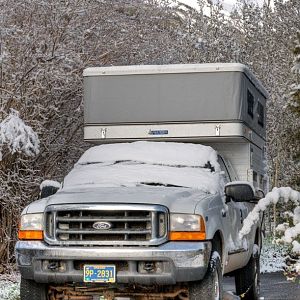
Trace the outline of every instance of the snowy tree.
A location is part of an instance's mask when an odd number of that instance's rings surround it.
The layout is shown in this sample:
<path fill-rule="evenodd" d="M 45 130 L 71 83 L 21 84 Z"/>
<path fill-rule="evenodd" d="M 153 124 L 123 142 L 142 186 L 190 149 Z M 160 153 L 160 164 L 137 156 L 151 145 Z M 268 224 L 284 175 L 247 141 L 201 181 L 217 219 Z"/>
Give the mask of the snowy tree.
<path fill-rule="evenodd" d="M 292 69 L 293 74 L 295 74 L 295 82 L 291 87 L 292 90 L 291 93 L 289 101 L 289 105 L 290 109 L 294 112 L 295 116 L 296 119 L 300 120 L 300 32 L 298 32 L 298 34 L 296 43 L 293 53 L 294 51 L 294 63 Z M 300 168 L 300 131 L 299 127 L 298 127 L 292 136 L 294 137 L 294 162 L 298 169 Z M 300 177 L 299 173 L 296 173 L 294 178 L 295 182 L 296 185 L 300 187 Z M 297 123 L 300 124 L 299 120 Z"/>
<path fill-rule="evenodd" d="M 173 30 L 180 27 L 180 22 L 173 9 L 166 5 L 161 7 L 154 1 L 121 1 L 111 0 L 97 1 L 87 0 L 55 1 L 26 0 L 21 3 L 7 0 L 2 0 L 0 5 L 0 121 L 6 133 L 7 124 L 18 123 L 27 138 L 18 144 L 18 130 L 13 131 L 13 135 L 2 137 L 1 148 L 3 155 L 0 165 L 0 264 L 12 261 L 18 218 L 10 216 L 18 216 L 25 205 L 37 199 L 41 182 L 46 179 L 61 181 L 87 146 L 83 141 L 82 70 L 89 66 L 121 65 L 130 64 L 157 64 L 180 62 L 183 51 L 179 52 L 175 46 L 177 42 Z M 18 119 L 17 113 L 11 114 L 11 108 L 19 112 L 24 124 Z M 38 143 L 33 132 L 39 136 L 39 152 L 37 147 Z M 38 155 L 34 157 L 24 155 L 32 152 Z M 6 155 L 10 149 L 16 152 L 12 155 Z"/>

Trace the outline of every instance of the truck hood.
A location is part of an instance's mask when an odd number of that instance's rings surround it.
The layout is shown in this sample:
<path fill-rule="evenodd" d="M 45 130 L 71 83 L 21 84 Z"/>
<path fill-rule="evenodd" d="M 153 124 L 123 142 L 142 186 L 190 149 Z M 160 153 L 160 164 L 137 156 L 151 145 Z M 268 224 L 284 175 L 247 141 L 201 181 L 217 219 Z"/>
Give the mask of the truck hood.
<path fill-rule="evenodd" d="M 34 213 L 43 212 L 47 206 L 51 205 L 68 204 L 115 204 L 119 203 L 126 204 L 155 204 L 162 205 L 168 208 L 170 212 L 177 213 L 194 213 L 198 203 L 204 199 L 213 196 L 197 189 L 174 187 L 160 187 L 140 186 L 138 187 L 119 187 L 113 188 L 109 187 L 105 188 L 81 188 L 69 190 L 62 189 L 53 196 L 36 201 L 30 204 L 24 212 L 25 213 Z"/>

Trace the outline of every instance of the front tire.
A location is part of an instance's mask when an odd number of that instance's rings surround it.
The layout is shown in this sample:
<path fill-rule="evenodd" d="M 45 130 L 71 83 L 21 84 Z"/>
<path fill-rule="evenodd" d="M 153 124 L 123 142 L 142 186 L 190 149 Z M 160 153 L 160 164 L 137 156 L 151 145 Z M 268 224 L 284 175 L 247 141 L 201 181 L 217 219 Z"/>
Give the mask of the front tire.
<path fill-rule="evenodd" d="M 223 300 L 222 275 L 222 271 L 220 257 L 219 252 L 214 251 L 211 257 L 209 264 L 208 270 L 203 280 L 195 282 L 191 282 L 189 285 L 189 300 Z"/>
<path fill-rule="evenodd" d="M 243 300 L 257 300 L 259 299 L 260 287 L 260 264 L 259 259 L 260 259 L 259 255 L 255 256 L 251 256 L 251 257 L 247 265 L 243 268 L 238 271 L 235 276 L 236 291 L 237 295 L 243 295 Z"/>
<path fill-rule="evenodd" d="M 36 282 L 32 280 L 28 280 L 22 277 L 21 276 L 20 293 L 20 299 L 23 300 L 46 300 L 48 299 L 47 294 L 48 296 L 48 286 L 44 284 L 36 283 Z"/>

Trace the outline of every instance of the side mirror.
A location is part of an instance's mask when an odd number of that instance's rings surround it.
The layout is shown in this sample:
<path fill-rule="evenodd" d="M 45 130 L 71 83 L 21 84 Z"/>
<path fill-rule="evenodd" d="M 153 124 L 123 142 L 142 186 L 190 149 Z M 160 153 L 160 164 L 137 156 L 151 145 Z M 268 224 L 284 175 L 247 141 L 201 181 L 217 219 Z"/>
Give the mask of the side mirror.
<path fill-rule="evenodd" d="M 41 183 L 40 188 L 40 199 L 45 198 L 55 194 L 60 188 L 61 184 L 59 182 L 50 180 L 45 180 Z"/>
<path fill-rule="evenodd" d="M 231 182 L 225 185 L 225 194 L 227 198 L 230 198 L 237 202 L 254 201 L 255 201 L 255 193 L 254 188 L 251 183 L 250 183 L 246 181 L 240 182 L 236 181 L 238 182 Z"/>

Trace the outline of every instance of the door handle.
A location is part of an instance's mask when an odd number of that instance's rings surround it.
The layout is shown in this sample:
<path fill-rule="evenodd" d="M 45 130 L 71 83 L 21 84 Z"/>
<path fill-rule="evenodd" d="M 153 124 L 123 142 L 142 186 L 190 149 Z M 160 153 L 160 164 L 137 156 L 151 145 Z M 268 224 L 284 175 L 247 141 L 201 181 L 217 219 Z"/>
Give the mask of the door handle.
<path fill-rule="evenodd" d="M 240 210 L 240 217 L 241 225 L 243 222 L 243 212 L 241 208 Z"/>

